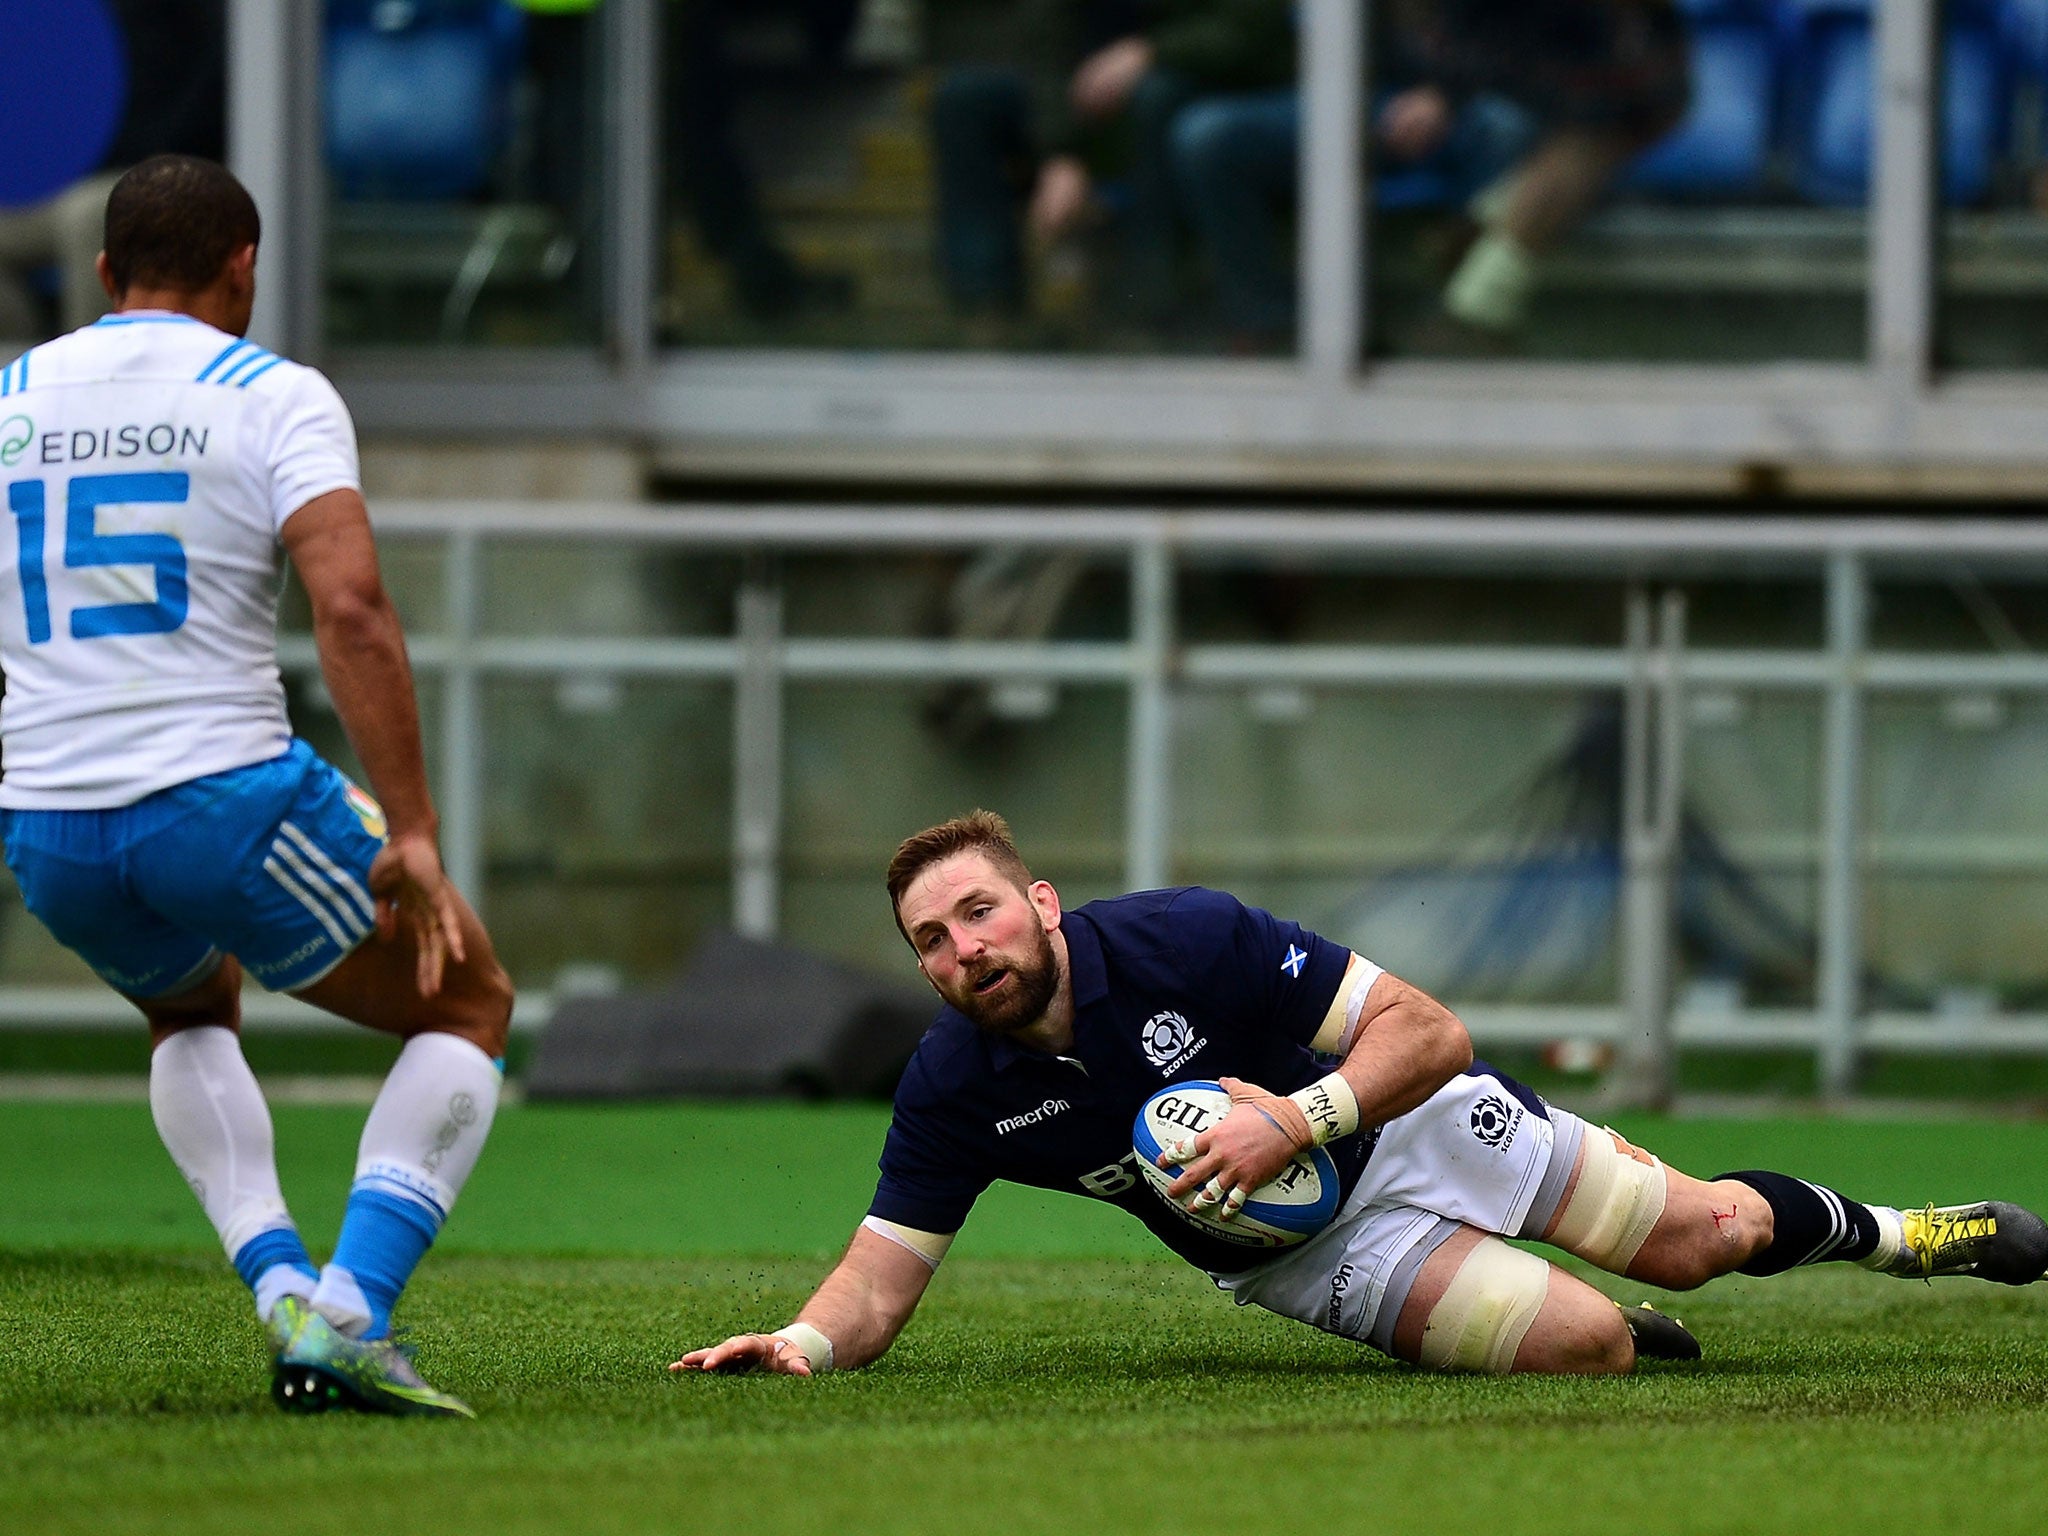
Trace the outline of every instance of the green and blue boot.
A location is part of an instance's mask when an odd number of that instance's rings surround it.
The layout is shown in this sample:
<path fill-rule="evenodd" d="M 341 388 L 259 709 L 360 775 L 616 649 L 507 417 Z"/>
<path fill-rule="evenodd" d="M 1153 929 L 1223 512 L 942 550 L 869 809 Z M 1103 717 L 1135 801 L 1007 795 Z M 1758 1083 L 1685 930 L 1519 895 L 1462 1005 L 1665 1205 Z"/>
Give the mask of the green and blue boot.
<path fill-rule="evenodd" d="M 356 1340 L 344 1335 L 297 1297 L 286 1297 L 273 1306 L 268 1326 L 275 1353 L 271 1396 L 278 1406 L 289 1413 L 321 1413 L 337 1409 L 402 1416 L 476 1417 L 474 1411 L 463 1401 L 424 1382 L 406 1350 L 392 1339 Z"/>

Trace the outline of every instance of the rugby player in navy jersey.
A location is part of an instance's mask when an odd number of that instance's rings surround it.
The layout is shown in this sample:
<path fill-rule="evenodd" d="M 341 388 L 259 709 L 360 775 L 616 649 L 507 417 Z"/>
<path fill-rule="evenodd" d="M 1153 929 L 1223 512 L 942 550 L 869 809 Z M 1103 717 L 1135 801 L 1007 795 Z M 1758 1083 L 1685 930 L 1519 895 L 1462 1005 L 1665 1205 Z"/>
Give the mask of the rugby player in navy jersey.
<path fill-rule="evenodd" d="M 1730 1271 L 1762 1276 L 1821 1261 L 1845 1261 L 1906 1278 L 1966 1274 L 2014 1285 L 2036 1281 L 2048 1265 L 2048 1222 L 2003 1201 L 1906 1211 L 1864 1203 L 1779 1172 L 1743 1171 L 1701 1181 L 1559 1108 L 1474 1057 L 1464 1026 L 1438 1002 L 1340 946 L 1216 891 L 1194 888 L 1137 893 L 1064 911 L 1054 887 L 1030 876 L 1001 817 L 979 811 L 909 837 L 889 865 L 887 882 L 899 927 L 944 1005 L 900 1081 L 874 1201 L 843 1258 L 789 1325 L 689 1352 L 672 1371 L 766 1369 L 805 1376 L 876 1360 L 900 1333 L 981 1190 L 1001 1178 L 1115 1202 L 1242 1303 L 1253 1303 L 1432 1369 L 1624 1373 L 1644 1354 L 1690 1359 L 1699 1347 L 1679 1325 L 1646 1310 L 1624 1311 L 1595 1288 L 1502 1238 L 1540 1239 L 1613 1273 L 1667 1288 L 1689 1288 Z M 1301 1150 L 1324 1145 L 1339 1171 L 1342 1202 L 1331 1225 L 1296 1247 L 1251 1251 L 1205 1232 L 1169 1207 L 1137 1174 L 1131 1128 L 1141 1104 L 1168 1083 L 1216 1078 L 1235 1101 L 1219 1124 L 1161 1155 L 1181 1169 L 1169 1192 L 1191 1209 L 1228 1219 Z"/>

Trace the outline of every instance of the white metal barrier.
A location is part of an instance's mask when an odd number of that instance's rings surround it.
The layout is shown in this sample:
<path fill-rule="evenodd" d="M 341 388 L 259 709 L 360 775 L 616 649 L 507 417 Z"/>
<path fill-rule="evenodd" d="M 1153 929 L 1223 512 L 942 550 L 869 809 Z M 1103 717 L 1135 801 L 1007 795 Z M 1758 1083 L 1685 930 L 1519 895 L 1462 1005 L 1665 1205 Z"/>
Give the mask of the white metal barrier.
<path fill-rule="evenodd" d="M 443 687 L 439 796 L 448 868 L 467 891 L 483 890 L 481 681 L 489 676 L 598 674 L 729 681 L 734 688 L 734 925 L 758 937 L 775 933 L 781 861 L 782 687 L 789 680 L 1027 679 L 1121 684 L 1129 691 L 1124 880 L 1134 890 L 1169 881 L 1170 739 L 1178 684 L 1615 689 L 1624 698 L 1622 992 L 1613 1007 L 1461 1008 L 1481 1042 L 1600 1037 L 1620 1046 L 1626 1071 L 1646 1098 L 1666 1087 L 1676 1044 L 1811 1048 L 1826 1091 L 1848 1091 L 1863 1049 L 2048 1052 L 2048 1016 L 1945 1019 L 1862 1010 L 1861 780 L 1865 705 L 1874 694 L 1987 689 L 2048 695 L 2048 655 L 1875 653 L 1868 644 L 1868 592 L 1874 574 L 1923 572 L 1935 559 L 2048 582 L 2048 521 L 1782 520 L 1544 516 L 743 507 L 672 510 L 604 505 L 388 503 L 376 511 L 382 536 L 445 540 L 443 628 L 410 637 L 415 668 Z M 975 550 L 1010 546 L 1093 553 L 1126 562 L 1131 576 L 1129 633 L 1123 640 L 1030 642 L 788 637 L 769 563 L 748 562 L 730 638 L 597 638 L 490 635 L 481 622 L 482 553 L 493 542 L 567 539 L 582 543 L 738 553 Z M 1814 1010 L 1673 1011 L 1671 902 L 1687 688 L 1705 684 L 1805 693 L 1823 701 L 1818 998 Z M 1182 562 L 1251 565 L 1327 559 L 1364 569 L 1611 578 L 1630 584 L 1626 636 L 1619 646 L 1183 644 L 1175 621 L 1176 574 Z M 1683 598 L 1650 590 L 1694 578 L 1805 573 L 1825 584 L 1826 638 L 1817 650 L 1705 650 L 1685 644 Z M 0 987 L 0 1025 L 112 1023 L 126 1014 L 112 994 Z M 310 639 L 286 636 L 280 651 L 288 671 L 315 667 Z M 255 1018 L 285 1024 L 307 1011 L 283 1001 Z M 522 1006 L 522 1028 L 545 1019 L 545 998 Z"/>

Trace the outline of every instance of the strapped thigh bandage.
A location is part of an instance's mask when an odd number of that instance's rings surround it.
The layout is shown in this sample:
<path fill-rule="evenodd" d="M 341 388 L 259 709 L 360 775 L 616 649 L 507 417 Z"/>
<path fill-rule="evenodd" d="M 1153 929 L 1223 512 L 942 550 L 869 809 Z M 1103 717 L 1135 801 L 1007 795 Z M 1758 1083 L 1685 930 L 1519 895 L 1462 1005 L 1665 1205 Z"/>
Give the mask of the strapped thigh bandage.
<path fill-rule="evenodd" d="M 1420 1364 L 1434 1370 L 1503 1373 L 1512 1370 L 1516 1352 L 1540 1310 L 1547 1293 L 1551 1265 L 1540 1258 L 1488 1235 L 1471 1251 L 1427 1319 L 1420 1346 Z"/>
<path fill-rule="evenodd" d="M 1584 1155 L 1578 1181 L 1548 1241 L 1617 1274 L 1625 1274 L 1666 1207 L 1667 1182 L 1663 1165 L 1652 1155 L 1632 1146 L 1609 1128 L 1598 1134 L 1589 1130 L 1583 1140 Z"/>

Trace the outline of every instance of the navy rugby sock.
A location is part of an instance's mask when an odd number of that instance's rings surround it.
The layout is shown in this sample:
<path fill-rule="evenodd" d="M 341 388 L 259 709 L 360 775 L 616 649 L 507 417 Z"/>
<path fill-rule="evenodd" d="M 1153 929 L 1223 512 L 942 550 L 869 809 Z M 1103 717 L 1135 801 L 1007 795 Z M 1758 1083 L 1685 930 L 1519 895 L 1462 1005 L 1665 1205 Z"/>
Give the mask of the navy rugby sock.
<path fill-rule="evenodd" d="M 1870 1208 L 1825 1187 L 1779 1173 L 1755 1170 L 1724 1173 L 1718 1179 L 1739 1181 L 1758 1191 L 1770 1206 L 1774 1217 L 1774 1241 L 1739 1267 L 1742 1274 L 1757 1276 L 1775 1275 L 1795 1267 L 1827 1261 L 1854 1261 L 1866 1258 L 1877 1248 L 1881 1233 L 1880 1223 Z"/>

